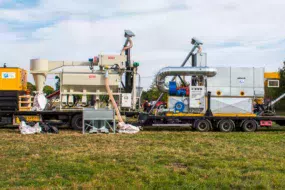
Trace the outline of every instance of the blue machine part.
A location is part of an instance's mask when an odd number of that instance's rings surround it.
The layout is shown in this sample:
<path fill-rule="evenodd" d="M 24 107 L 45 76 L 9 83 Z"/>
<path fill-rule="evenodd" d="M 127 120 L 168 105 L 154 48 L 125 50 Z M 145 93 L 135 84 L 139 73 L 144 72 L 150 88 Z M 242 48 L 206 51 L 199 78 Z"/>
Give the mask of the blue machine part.
<path fill-rule="evenodd" d="M 169 95 L 176 95 L 177 92 L 176 88 L 177 90 L 177 86 L 175 81 L 170 81 L 169 84 Z"/>
<path fill-rule="evenodd" d="M 176 95 L 179 96 L 186 96 L 186 90 L 184 89 L 179 89 L 178 91 L 177 89 Z"/>
<path fill-rule="evenodd" d="M 182 102 L 177 102 L 174 107 L 174 111 L 177 112 L 178 111 L 179 112 L 183 112 L 184 108 L 185 108 L 185 104 Z"/>

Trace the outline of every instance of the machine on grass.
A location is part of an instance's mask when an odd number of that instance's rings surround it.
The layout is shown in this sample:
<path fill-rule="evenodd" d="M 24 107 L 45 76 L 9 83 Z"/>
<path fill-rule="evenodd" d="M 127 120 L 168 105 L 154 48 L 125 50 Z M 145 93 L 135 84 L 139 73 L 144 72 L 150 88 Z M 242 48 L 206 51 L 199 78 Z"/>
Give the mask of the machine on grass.
<path fill-rule="evenodd" d="M 265 68 L 243 67 L 209 67 L 207 64 L 207 54 L 202 52 L 202 42 L 193 37 L 192 42 L 194 46 L 180 67 L 166 67 L 161 69 L 157 74 L 155 79 L 157 87 L 161 93 L 157 101 L 167 92 L 168 97 L 167 108 L 158 110 L 154 115 L 151 108 L 149 114 L 143 113 L 140 114 L 139 121 L 142 125 L 163 126 L 191 126 L 195 129 L 202 132 L 218 129 L 223 132 L 230 132 L 236 129 L 241 129 L 244 131 L 251 132 L 255 131 L 258 127 L 271 126 L 273 121 L 281 125 L 285 124 L 285 117 L 276 116 L 272 106 L 284 97 L 285 93 L 278 98 L 266 104 L 264 103 L 265 95 L 265 88 L 279 87 L 279 73 L 274 72 L 272 73 L 265 72 Z M 195 53 L 196 48 L 199 50 Z M 189 60 L 190 64 L 186 65 Z M 172 77 L 168 81 L 168 77 Z"/>
<path fill-rule="evenodd" d="M 33 76 L 36 88 L 36 92 L 28 92 L 27 87 L 27 72 L 19 68 L 10 68 L 6 67 L 0 68 L 1 75 L 0 98 L 0 124 L 4 125 L 9 124 L 20 124 L 20 116 L 29 121 L 57 121 L 62 124 L 70 125 L 75 129 L 82 130 L 82 113 L 84 109 L 92 108 L 98 110 L 115 109 L 121 124 L 123 120 L 120 114 L 137 112 L 136 106 L 140 100 L 140 92 L 136 89 L 141 89 L 137 84 L 137 78 L 139 63 L 131 60 L 131 50 L 133 46 L 132 38 L 136 35 L 130 30 L 125 30 L 124 35 L 126 39 L 120 54 L 105 55 L 101 54 L 86 61 L 50 61 L 46 59 L 32 59 L 30 62 L 30 72 Z M 46 84 L 46 79 L 48 75 L 55 75 L 60 81 L 59 86 L 60 90 L 48 103 L 44 95 L 43 89 Z"/>

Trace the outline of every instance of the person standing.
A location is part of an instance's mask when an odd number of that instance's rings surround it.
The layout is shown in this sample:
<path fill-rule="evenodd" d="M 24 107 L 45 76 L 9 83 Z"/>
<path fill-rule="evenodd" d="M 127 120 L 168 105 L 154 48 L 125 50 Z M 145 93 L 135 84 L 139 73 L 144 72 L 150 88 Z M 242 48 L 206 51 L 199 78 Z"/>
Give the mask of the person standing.
<path fill-rule="evenodd" d="M 148 108 L 150 104 L 149 105 L 148 99 L 146 99 L 143 105 L 143 111 L 146 112 L 150 109 Z"/>

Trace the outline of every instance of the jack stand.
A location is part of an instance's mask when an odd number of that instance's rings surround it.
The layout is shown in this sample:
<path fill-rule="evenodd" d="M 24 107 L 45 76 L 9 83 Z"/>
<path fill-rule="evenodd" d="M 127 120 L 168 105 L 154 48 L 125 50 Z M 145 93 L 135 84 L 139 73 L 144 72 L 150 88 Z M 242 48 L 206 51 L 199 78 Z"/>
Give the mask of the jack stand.
<path fill-rule="evenodd" d="M 211 110 L 211 93 L 212 92 L 208 91 L 207 98 L 207 106 L 208 104 L 207 110 L 205 114 L 205 116 L 213 116 L 213 114 Z"/>

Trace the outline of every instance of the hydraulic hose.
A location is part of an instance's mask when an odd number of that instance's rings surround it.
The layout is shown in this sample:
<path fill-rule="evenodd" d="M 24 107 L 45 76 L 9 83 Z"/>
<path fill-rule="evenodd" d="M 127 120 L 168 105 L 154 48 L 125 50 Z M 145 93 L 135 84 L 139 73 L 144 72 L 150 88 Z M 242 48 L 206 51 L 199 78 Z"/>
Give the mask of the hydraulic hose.
<path fill-rule="evenodd" d="M 121 52 L 121 56 L 124 52 L 124 51 L 133 47 L 133 43 L 131 39 L 132 38 L 128 38 L 128 41 L 127 41 L 129 44 L 129 46 L 127 46 L 123 47 L 122 51 Z"/>
<path fill-rule="evenodd" d="M 202 52 L 202 48 L 199 44 L 198 49 L 198 53 L 201 53 Z"/>

